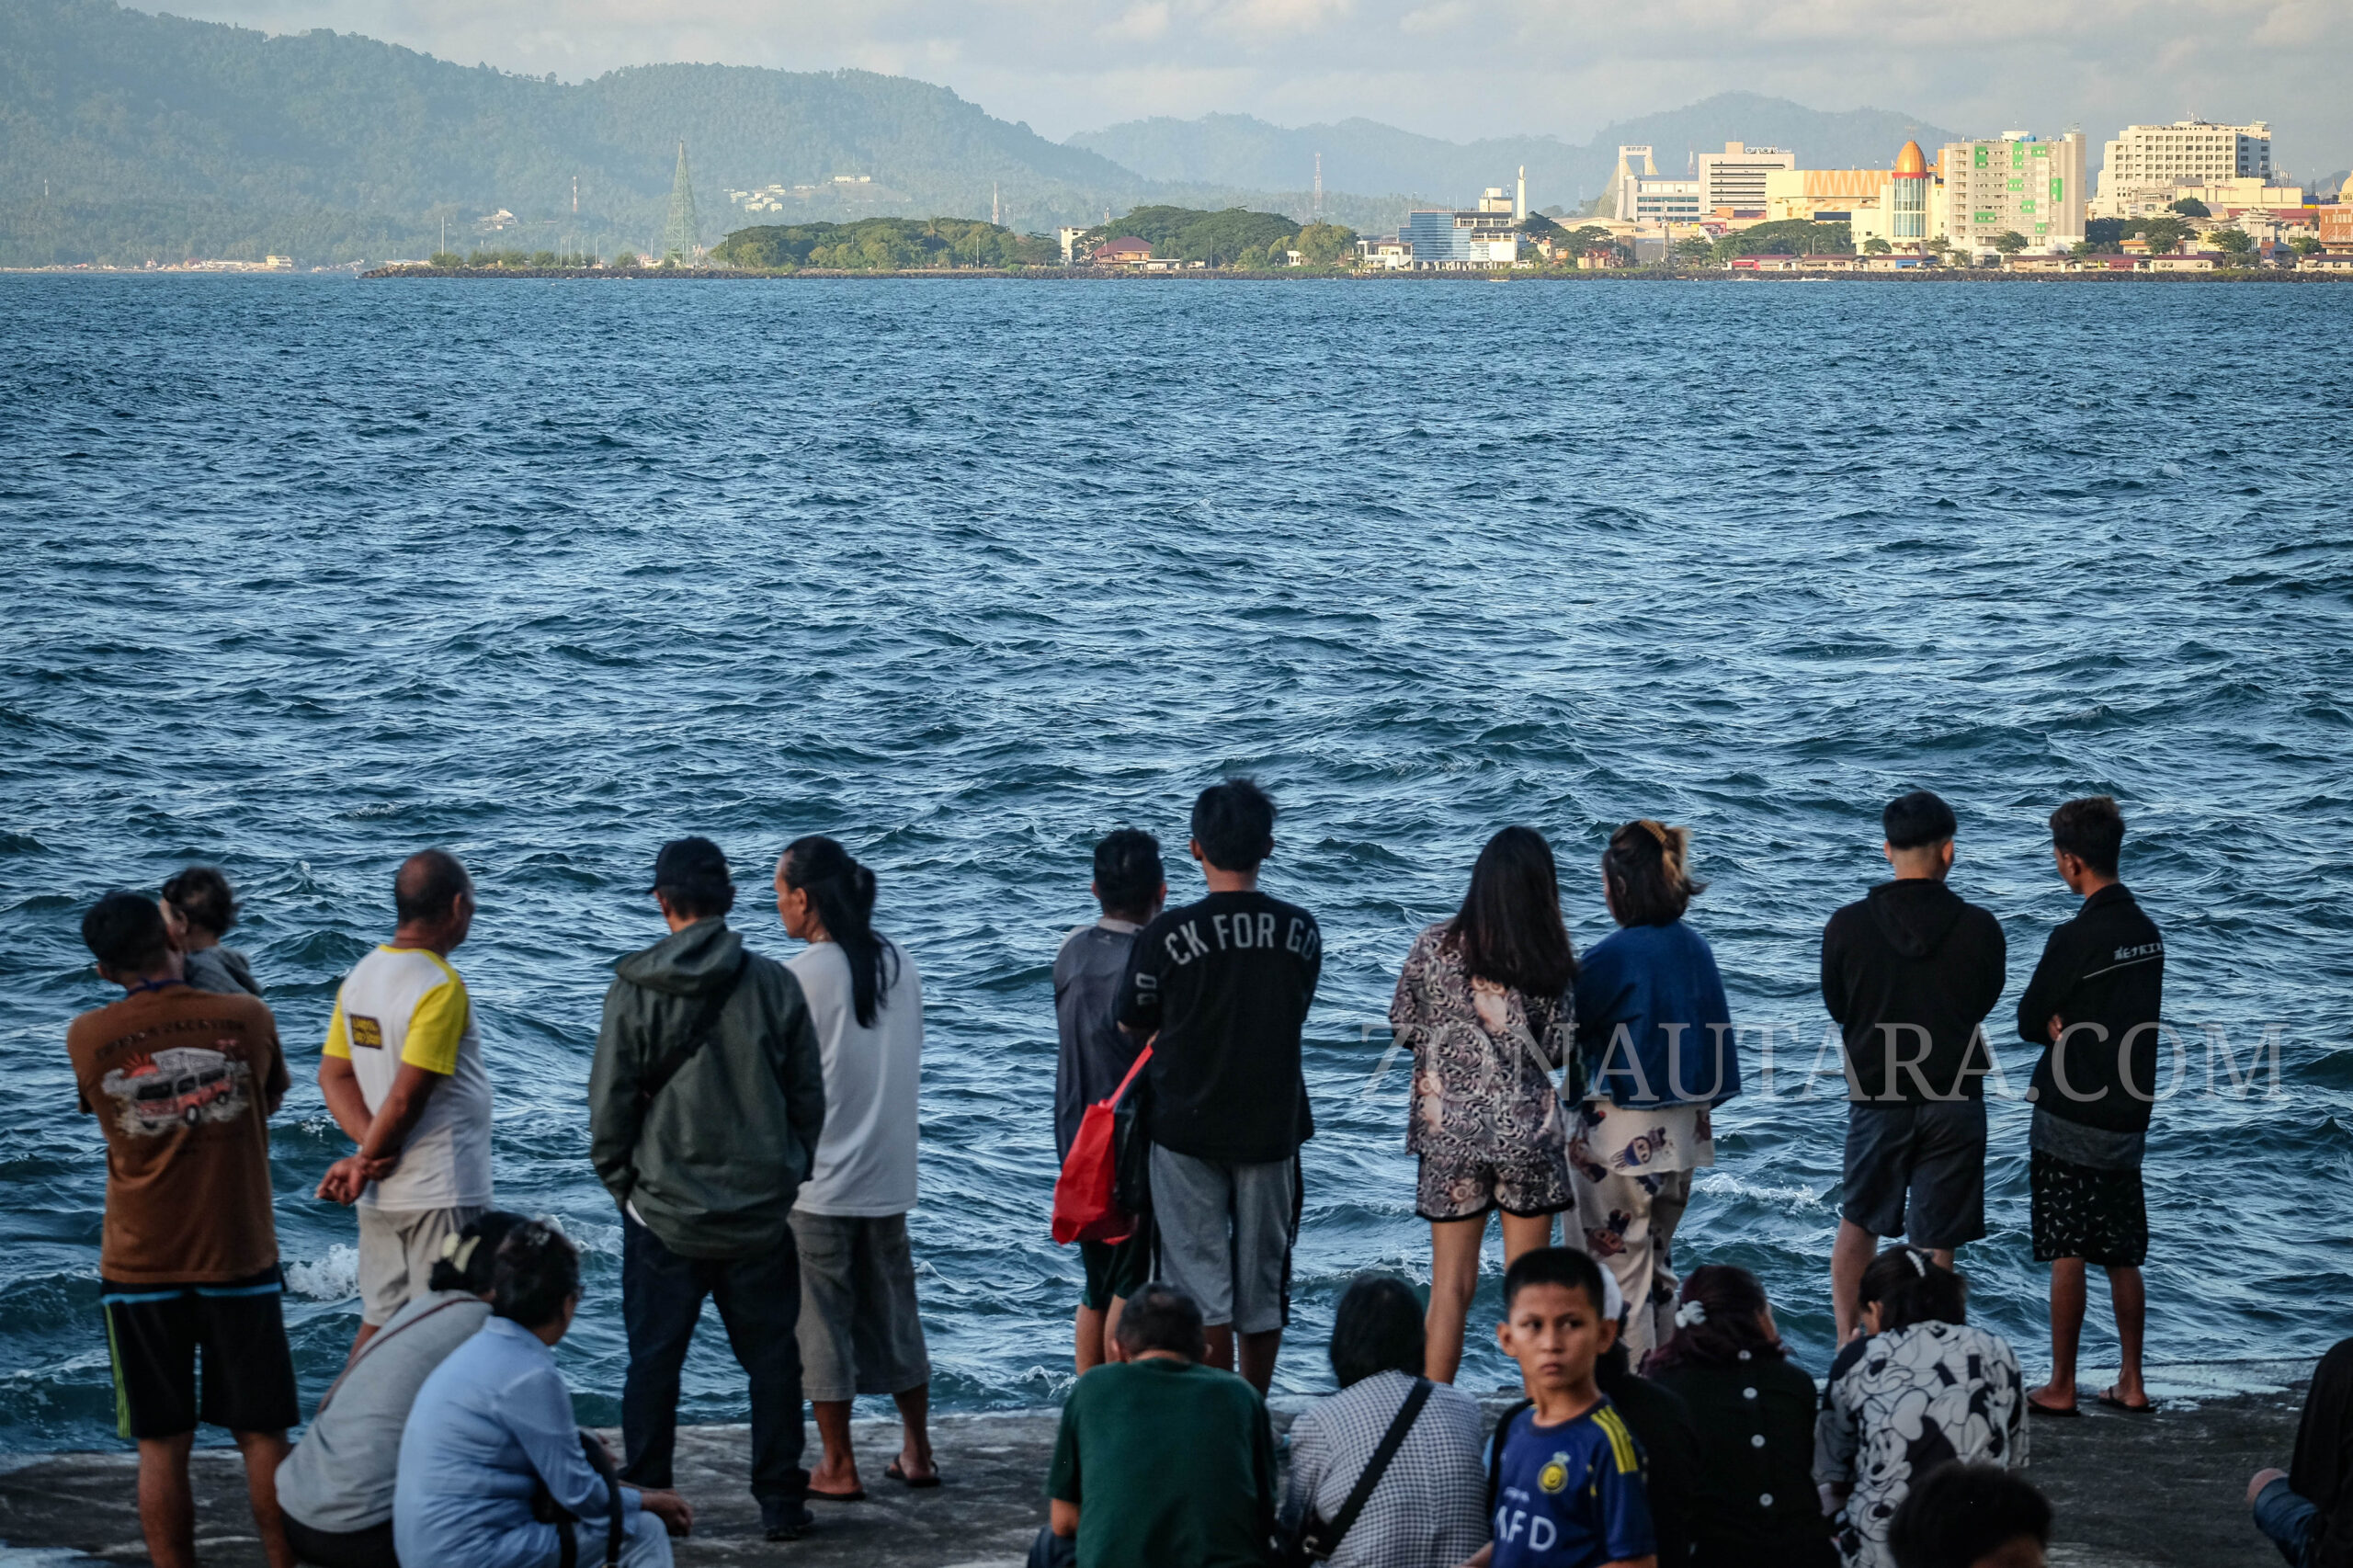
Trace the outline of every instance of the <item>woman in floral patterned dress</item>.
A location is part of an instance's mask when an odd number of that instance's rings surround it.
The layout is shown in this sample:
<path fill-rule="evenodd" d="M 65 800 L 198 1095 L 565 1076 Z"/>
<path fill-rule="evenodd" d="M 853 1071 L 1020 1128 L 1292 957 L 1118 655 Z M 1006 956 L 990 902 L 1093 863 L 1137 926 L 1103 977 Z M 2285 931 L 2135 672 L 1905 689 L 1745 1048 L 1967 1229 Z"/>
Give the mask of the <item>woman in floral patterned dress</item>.
<path fill-rule="evenodd" d="M 1459 914 L 1421 932 L 1405 960 L 1389 1015 L 1398 1041 L 1415 1053 L 1415 1080 L 1406 1148 L 1419 1156 L 1417 1213 L 1431 1222 L 1433 1256 L 1426 1349 L 1427 1376 L 1450 1383 L 1458 1369 L 1489 1210 L 1501 1210 L 1506 1264 L 1524 1251 L 1551 1244 L 1553 1215 L 1574 1204 L 1566 1159 L 1567 1117 L 1551 1074 L 1570 1056 L 1575 960 L 1561 914 L 1554 857 L 1540 834 L 1516 825 L 1498 832 L 1482 850 Z"/>

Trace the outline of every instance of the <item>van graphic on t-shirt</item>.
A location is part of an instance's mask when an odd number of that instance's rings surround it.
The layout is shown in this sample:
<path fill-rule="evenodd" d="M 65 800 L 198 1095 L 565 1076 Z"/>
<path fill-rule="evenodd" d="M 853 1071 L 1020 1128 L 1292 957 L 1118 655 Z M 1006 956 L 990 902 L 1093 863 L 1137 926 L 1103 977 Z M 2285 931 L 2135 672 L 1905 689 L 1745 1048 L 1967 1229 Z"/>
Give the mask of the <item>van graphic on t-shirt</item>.
<path fill-rule="evenodd" d="M 140 1055 L 104 1075 L 99 1088 L 118 1104 L 117 1127 L 133 1135 L 158 1135 L 184 1126 L 233 1119 L 245 1111 L 250 1074 L 245 1064 L 216 1049 L 176 1047 Z"/>

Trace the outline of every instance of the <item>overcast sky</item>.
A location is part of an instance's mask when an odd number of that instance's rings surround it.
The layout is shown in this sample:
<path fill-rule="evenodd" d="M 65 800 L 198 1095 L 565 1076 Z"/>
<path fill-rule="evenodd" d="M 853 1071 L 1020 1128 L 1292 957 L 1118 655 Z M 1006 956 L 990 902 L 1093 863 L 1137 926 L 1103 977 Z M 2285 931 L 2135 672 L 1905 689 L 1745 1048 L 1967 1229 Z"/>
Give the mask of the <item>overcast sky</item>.
<path fill-rule="evenodd" d="M 2269 119 L 2281 164 L 2304 178 L 2353 163 L 2353 0 L 131 0 L 136 6 L 285 31 L 321 26 L 392 40 L 455 61 L 575 79 L 625 64 L 683 60 L 810 70 L 850 65 L 944 84 L 1000 117 L 1024 120 L 1051 138 L 1143 115 L 1245 111 L 1287 126 L 1358 115 L 1455 140 L 1507 132 L 1552 132 L 1581 142 L 1610 120 L 1738 88 L 1787 97 L 1820 108 L 1885 108 L 1971 133 L 2020 127 L 2051 133 L 2079 122 L 2097 142 L 2128 120 Z M 1945 17 L 1966 17 L 1962 36 L 1947 36 Z"/>

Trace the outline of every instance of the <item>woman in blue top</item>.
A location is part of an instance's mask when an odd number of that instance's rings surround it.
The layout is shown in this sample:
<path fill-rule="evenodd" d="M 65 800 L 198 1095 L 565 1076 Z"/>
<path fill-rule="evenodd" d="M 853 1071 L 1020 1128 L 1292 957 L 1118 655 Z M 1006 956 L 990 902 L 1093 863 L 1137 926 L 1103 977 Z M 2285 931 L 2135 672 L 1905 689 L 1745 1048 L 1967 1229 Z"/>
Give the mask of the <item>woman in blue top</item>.
<path fill-rule="evenodd" d="M 1587 1089 L 1569 1151 L 1576 1212 L 1587 1253 L 1615 1274 L 1631 1312 L 1623 1336 L 1636 1363 L 1669 1334 L 1677 1283 L 1671 1263 L 1671 1240 L 1688 1202 L 1693 1169 L 1713 1165 L 1711 1108 L 1739 1093 L 1737 1056 L 1722 983 L 1709 944 L 1681 920 L 1691 897 L 1703 889 L 1688 876 L 1689 832 L 1644 818 L 1616 830 L 1601 860 L 1608 912 L 1621 928 L 1591 949 L 1577 977 L 1574 997 L 1576 1036 Z"/>
<path fill-rule="evenodd" d="M 401 1562 L 443 1568 L 555 1568 L 563 1555 L 561 1531 L 573 1530 L 579 1563 L 601 1563 L 615 1514 L 610 1483 L 589 1462 L 551 1347 L 568 1330 L 578 1303 L 579 1256 L 569 1242 L 545 1223 L 528 1221 L 510 1228 L 493 1264 L 491 1319 L 429 1373 L 411 1407 L 399 1452 L 393 1514 L 394 1544 Z M 676 1492 L 620 1486 L 621 1568 L 671 1568 L 667 1531 L 687 1534 L 692 1512 Z M 540 1492 L 577 1521 L 561 1525 L 535 1517 L 534 1498 Z"/>

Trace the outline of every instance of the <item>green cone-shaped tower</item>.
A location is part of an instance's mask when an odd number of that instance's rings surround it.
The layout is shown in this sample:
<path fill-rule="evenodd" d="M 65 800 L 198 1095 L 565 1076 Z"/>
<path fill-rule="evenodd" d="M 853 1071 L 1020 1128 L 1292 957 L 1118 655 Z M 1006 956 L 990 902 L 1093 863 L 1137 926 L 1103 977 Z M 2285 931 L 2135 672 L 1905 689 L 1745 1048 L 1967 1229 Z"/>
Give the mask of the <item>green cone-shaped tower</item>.
<path fill-rule="evenodd" d="M 699 222 L 685 143 L 681 141 L 664 236 L 663 248 L 664 257 L 683 266 L 692 266 L 698 261 L 699 249 Z"/>

